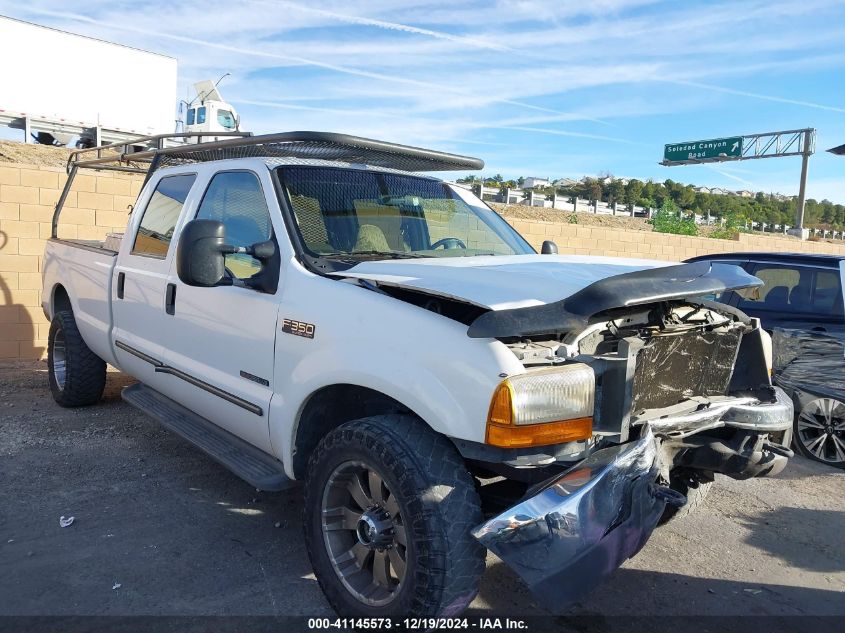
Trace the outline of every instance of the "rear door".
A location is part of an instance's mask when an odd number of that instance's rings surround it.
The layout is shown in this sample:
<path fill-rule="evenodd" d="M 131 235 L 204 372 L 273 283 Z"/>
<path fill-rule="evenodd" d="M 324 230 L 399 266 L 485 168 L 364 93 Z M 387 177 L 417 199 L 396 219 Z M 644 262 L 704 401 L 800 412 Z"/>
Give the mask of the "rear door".
<path fill-rule="evenodd" d="M 120 368 L 148 385 L 158 388 L 166 381 L 166 377 L 155 370 L 155 366 L 162 363 L 163 356 L 162 335 L 168 324 L 165 308 L 167 279 L 176 248 L 172 238 L 184 207 L 191 204 L 193 186 L 197 177 L 194 172 L 164 176 L 144 192 L 145 199 L 139 200 L 122 243 L 117 263 L 112 273 L 113 344 Z"/>
<path fill-rule="evenodd" d="M 162 391 L 190 409 L 267 452 L 272 452 L 269 439 L 268 411 L 272 392 L 276 324 L 279 308 L 277 296 L 246 287 L 220 286 L 210 288 L 187 286 L 180 281 L 173 264 L 167 282 L 173 289 L 172 314 L 164 314 L 164 325 L 159 334 L 164 344 L 165 361 L 176 371 Z M 198 209 L 191 217 L 221 221 L 226 226 L 226 243 L 238 246 L 247 246 L 274 238 L 275 234 L 265 195 L 273 190 L 268 171 L 262 174 L 245 170 L 231 170 L 208 174 L 198 186 L 202 191 Z M 249 278 L 261 269 L 260 263 L 247 255 L 235 254 L 226 257 L 227 270 L 237 283 Z"/>

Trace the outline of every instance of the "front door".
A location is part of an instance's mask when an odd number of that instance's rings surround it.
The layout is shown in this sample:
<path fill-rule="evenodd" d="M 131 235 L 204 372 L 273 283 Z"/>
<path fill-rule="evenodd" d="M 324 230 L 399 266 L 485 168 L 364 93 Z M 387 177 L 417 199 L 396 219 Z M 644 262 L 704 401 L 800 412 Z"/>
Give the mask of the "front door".
<path fill-rule="evenodd" d="M 245 287 L 242 282 L 261 270 L 261 263 L 247 255 L 235 254 L 226 257 L 227 273 L 236 285 L 206 288 L 187 286 L 177 277 L 175 264 L 171 268 L 168 283 L 175 287 L 172 314 L 163 333 L 166 361 L 175 372 L 164 391 L 183 405 L 263 450 L 271 452 L 268 419 L 269 406 L 272 393 L 275 333 L 279 306 L 276 295 Z M 246 246 L 272 239 L 274 232 L 262 185 L 257 175 L 250 171 L 217 172 L 210 180 L 203 194 L 196 217 L 221 221 L 225 224 L 227 244 Z"/>

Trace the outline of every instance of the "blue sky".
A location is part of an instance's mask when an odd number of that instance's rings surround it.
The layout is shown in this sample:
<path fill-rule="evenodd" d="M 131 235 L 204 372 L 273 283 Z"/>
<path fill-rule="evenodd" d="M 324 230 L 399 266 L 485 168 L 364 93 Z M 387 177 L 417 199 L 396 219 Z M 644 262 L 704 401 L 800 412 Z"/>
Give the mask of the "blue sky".
<path fill-rule="evenodd" d="M 697 1 L 614 0 L 570 1 L 498 0 L 485 1 L 383 0 L 364 1 L 202 0 L 119 2 L 115 0 L 0 2 L 0 14 L 175 56 L 179 62 L 180 96 L 194 81 L 230 73 L 220 90 L 240 111 L 244 128 L 258 133 L 302 129 L 339 131 L 480 156 L 486 161 L 485 175 L 575 177 L 607 172 L 620 176 L 796 194 L 801 160 L 796 157 L 670 168 L 658 166 L 664 143 L 808 127 L 818 128 L 817 152 L 810 163 L 809 196 L 845 204 L 845 159 L 823 151 L 845 142 L 845 5 L 841 0 L 759 0 Z"/>

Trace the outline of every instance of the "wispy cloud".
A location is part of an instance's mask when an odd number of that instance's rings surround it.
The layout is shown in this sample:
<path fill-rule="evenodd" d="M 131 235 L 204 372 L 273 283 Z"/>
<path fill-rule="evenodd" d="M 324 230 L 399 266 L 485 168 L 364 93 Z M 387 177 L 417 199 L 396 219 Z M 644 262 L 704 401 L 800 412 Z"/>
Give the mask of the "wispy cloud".
<path fill-rule="evenodd" d="M 845 8 L 840 0 L 714 0 L 705 4 L 642 0 L 559 0 L 320 0 L 147 0 L 142 4 L 101 0 L 0 0 L 0 13 L 179 57 L 181 95 L 197 80 L 232 73 L 223 85 L 224 95 L 234 103 L 248 128 L 257 132 L 284 129 L 330 129 L 460 150 L 462 145 L 485 147 L 489 165 L 525 165 L 525 171 L 546 172 L 541 166 L 550 162 L 566 170 L 606 169 L 624 175 L 665 180 L 666 170 L 656 166 L 664 142 L 676 138 L 704 138 L 740 130 L 755 131 L 812 125 L 833 142 L 845 137 L 845 87 L 841 81 L 845 55 L 836 45 L 845 37 Z M 728 166 L 683 172 L 691 176 L 750 184 Z M 842 159 L 816 155 L 811 173 L 826 176 Z M 773 169 L 769 161 L 756 161 L 750 182 L 766 182 L 755 174 Z M 563 146 L 568 158 L 560 161 Z"/>
<path fill-rule="evenodd" d="M 374 27 L 389 30 L 430 37 L 445 40 L 459 44 L 485 49 L 509 52 L 518 52 L 511 48 L 495 42 L 477 38 L 451 34 L 447 32 L 416 27 L 411 25 L 369 18 L 311 7 L 284 0 L 251 0 L 256 3 L 285 7 L 291 10 L 304 12 L 351 24 Z"/>
<path fill-rule="evenodd" d="M 754 187 L 753 183 L 747 180 L 733 174 L 723 168 L 721 169 L 710 164 L 704 164 L 705 167 L 722 176 L 729 179 L 742 184 L 748 187 Z"/>
<path fill-rule="evenodd" d="M 36 9 L 29 10 L 36 14 L 103 26 L 119 31 L 126 31 L 139 34 L 251 56 L 273 59 L 300 65 L 310 66 L 343 74 L 392 83 L 402 84 L 459 95 L 475 101 L 498 103 L 541 112 L 556 114 L 564 114 L 560 110 L 509 99 L 499 98 L 464 91 L 458 86 L 429 82 L 403 76 L 386 74 L 303 57 L 296 55 L 273 52 L 250 47 L 235 46 L 166 32 L 162 30 L 155 31 L 122 23 L 108 22 L 78 14 L 59 11 Z"/>
<path fill-rule="evenodd" d="M 692 81 L 676 80 L 671 80 L 667 79 L 665 81 L 679 85 L 707 90 L 756 99 L 822 110 L 841 113 L 845 113 L 845 108 L 827 105 L 810 101 L 792 99 L 783 97 L 763 94 Z"/>

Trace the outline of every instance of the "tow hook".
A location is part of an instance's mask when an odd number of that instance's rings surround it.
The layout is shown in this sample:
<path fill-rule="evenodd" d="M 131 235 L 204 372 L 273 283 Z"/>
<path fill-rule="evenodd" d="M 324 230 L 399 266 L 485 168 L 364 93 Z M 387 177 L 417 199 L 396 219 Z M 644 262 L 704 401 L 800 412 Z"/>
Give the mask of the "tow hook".
<path fill-rule="evenodd" d="M 790 459 L 794 457 L 794 452 L 787 447 L 779 444 L 772 443 L 767 441 L 763 443 L 762 448 L 764 452 L 770 452 Z"/>
<path fill-rule="evenodd" d="M 670 487 L 652 484 L 650 491 L 651 495 L 656 499 L 663 501 L 669 505 L 679 508 L 684 506 L 687 502 L 686 496 Z"/>

